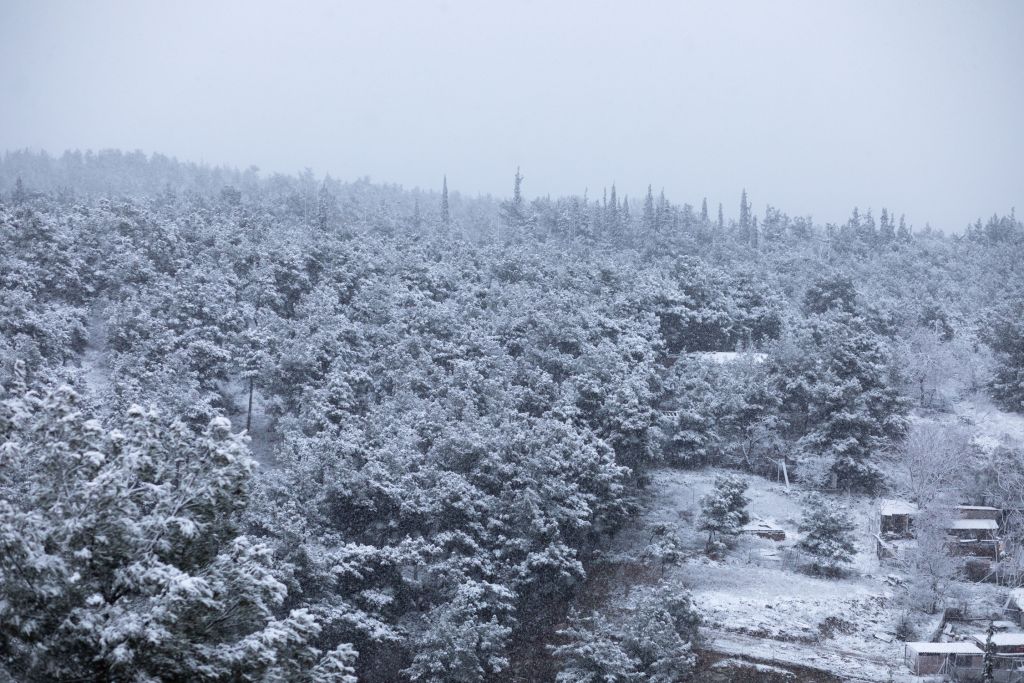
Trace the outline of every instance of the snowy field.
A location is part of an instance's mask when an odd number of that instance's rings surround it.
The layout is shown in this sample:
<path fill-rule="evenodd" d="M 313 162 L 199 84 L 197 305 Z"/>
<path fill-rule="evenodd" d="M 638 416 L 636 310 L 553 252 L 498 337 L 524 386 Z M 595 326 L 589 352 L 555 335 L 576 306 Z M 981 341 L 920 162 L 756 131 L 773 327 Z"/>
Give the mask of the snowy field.
<path fill-rule="evenodd" d="M 866 497 L 837 497 L 849 510 L 856 526 L 857 554 L 848 576 L 840 579 L 819 578 L 803 572 L 796 546 L 804 489 L 729 471 L 747 481 L 751 524 L 785 531 L 786 540 L 777 542 L 744 534 L 721 561 L 709 559 L 704 552 L 705 535 L 697 530 L 700 502 L 722 470 L 685 471 L 665 469 L 653 472 L 648 502 L 637 527 L 620 535 L 617 551 L 621 557 L 651 557 L 653 539 L 674 534 L 682 551 L 683 560 L 667 567 L 643 588 L 616 596 L 621 606 L 627 609 L 643 591 L 670 584 L 690 591 L 703 620 L 708 650 L 770 662 L 814 667 L 855 681 L 922 680 L 907 674 L 903 664 L 904 645 L 895 636 L 895 626 L 904 609 L 901 598 L 905 588 L 897 570 L 880 564 L 874 553 L 872 526 L 880 500 Z M 972 593 L 972 604 L 998 609 L 1004 596 L 995 586 L 965 584 L 962 589 Z M 940 624 L 939 615 L 911 615 L 922 639 L 928 639 Z"/>

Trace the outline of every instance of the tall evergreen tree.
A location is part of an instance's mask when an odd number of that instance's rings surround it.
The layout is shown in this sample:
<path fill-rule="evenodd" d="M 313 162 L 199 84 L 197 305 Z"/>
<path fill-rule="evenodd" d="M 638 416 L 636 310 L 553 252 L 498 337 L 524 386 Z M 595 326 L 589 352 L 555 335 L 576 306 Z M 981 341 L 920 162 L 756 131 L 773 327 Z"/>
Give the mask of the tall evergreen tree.
<path fill-rule="evenodd" d="M 707 198 L 705 196 L 702 200 L 700 215 L 700 219 L 702 226 L 707 227 L 709 224 L 709 218 Z"/>
<path fill-rule="evenodd" d="M 739 218 L 739 224 L 740 238 L 743 243 L 749 245 L 753 244 L 751 228 L 751 221 L 750 206 L 745 188 L 744 188 L 741 195 Z"/>
<path fill-rule="evenodd" d="M 505 239 L 518 240 L 523 239 L 531 224 L 530 218 L 526 204 L 522 194 L 522 187 L 523 177 L 518 166 L 514 179 L 514 189 L 512 198 L 501 203 L 501 218 L 508 231 Z"/>
<path fill-rule="evenodd" d="M 317 208 L 317 227 L 322 231 L 327 232 L 329 225 L 329 218 L 330 212 L 334 199 L 327 186 L 326 178 L 319 189 Z"/>
<path fill-rule="evenodd" d="M 613 183 L 611 187 L 610 197 L 608 203 L 606 221 L 608 236 L 612 241 L 616 241 L 620 238 L 622 225 L 620 210 L 615 183 Z"/>
<path fill-rule="evenodd" d="M 446 175 L 443 175 L 443 181 L 441 203 L 441 223 L 443 228 L 446 229 L 450 228 L 451 220 L 450 209 Z"/>
<path fill-rule="evenodd" d="M 911 233 L 906 223 L 905 216 L 901 214 L 897 231 L 897 240 L 904 242 L 909 242 L 911 239 Z"/>
<path fill-rule="evenodd" d="M 643 207 L 643 214 L 642 218 L 644 231 L 649 236 L 654 233 L 656 225 L 655 206 L 653 194 L 651 185 L 649 185 L 646 194 Z"/>
<path fill-rule="evenodd" d="M 880 217 L 879 234 L 879 240 L 884 244 L 891 244 L 896 238 L 895 227 L 887 209 L 883 207 Z"/>

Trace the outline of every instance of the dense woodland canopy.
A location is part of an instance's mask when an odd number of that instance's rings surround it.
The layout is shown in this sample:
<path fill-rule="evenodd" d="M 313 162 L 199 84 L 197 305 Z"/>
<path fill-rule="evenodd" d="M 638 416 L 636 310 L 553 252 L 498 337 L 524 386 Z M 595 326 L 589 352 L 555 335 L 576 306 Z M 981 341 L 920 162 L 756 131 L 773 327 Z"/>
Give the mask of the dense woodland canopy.
<path fill-rule="evenodd" d="M 784 460 L 790 476 L 817 489 L 883 492 L 913 409 L 941 410 L 963 392 L 984 390 L 1009 410 L 1024 411 L 1024 225 L 1012 215 L 990 217 L 953 236 L 916 229 L 890 208 L 856 209 L 843 225 L 824 225 L 771 208 L 755 216 L 744 191 L 726 203 L 677 204 L 653 187 L 645 196 L 526 198 L 528 180 L 516 172 L 507 201 L 448 194 L 399 187 L 206 167 L 139 153 L 41 155 L 18 151 L 0 163 L 0 541 L 0 663 L 18 679 L 33 680 L 269 680 L 464 681 L 529 679 L 539 658 L 553 659 L 544 675 L 575 682 L 614 668 L 651 680 L 683 680 L 697 627 L 685 596 L 642 608 L 626 628 L 575 613 L 579 589 L 601 544 L 632 518 L 650 467 L 715 465 L 768 474 Z M 748 352 L 726 365 L 707 352 Z"/>

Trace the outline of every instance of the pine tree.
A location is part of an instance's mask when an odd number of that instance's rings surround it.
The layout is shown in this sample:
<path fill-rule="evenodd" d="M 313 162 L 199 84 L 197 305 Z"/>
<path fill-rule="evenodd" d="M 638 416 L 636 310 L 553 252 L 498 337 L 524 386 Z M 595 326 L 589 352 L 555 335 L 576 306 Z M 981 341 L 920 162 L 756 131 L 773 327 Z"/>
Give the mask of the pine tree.
<path fill-rule="evenodd" d="M 669 225 L 671 209 L 670 205 L 665 195 L 664 188 L 660 192 L 655 213 L 656 218 L 655 222 L 656 226 L 656 230 L 660 232 L 665 230 Z"/>
<path fill-rule="evenodd" d="M 514 178 L 514 189 L 512 199 L 501 203 L 501 220 L 508 229 L 507 239 L 516 240 L 522 240 L 530 227 L 530 220 L 522 193 L 522 183 L 524 179 L 518 167 Z"/>
<path fill-rule="evenodd" d="M 620 208 L 617 197 L 616 187 L 614 182 L 611 187 L 610 197 L 607 208 L 606 223 L 608 230 L 609 237 L 613 242 L 619 240 L 621 233 L 621 221 Z"/>
<path fill-rule="evenodd" d="M 644 232 L 649 238 L 655 231 L 656 227 L 655 204 L 651 185 L 649 184 L 643 207 L 643 213 L 642 217 Z"/>
<path fill-rule="evenodd" d="M 720 202 L 718 206 L 717 219 L 717 226 L 719 231 L 723 231 L 725 226 L 724 217 L 723 206 Z"/>
<path fill-rule="evenodd" d="M 861 240 L 866 246 L 870 247 L 874 246 L 878 238 L 877 230 L 871 209 L 869 208 L 862 218 L 860 225 L 859 236 Z"/>
<path fill-rule="evenodd" d="M 853 522 L 848 513 L 833 502 L 820 496 L 809 496 L 804 503 L 803 518 L 798 529 L 804 536 L 797 545 L 799 549 L 811 556 L 814 569 L 831 576 L 840 574 L 843 568 L 851 562 L 855 553 Z"/>
<path fill-rule="evenodd" d="M 898 240 L 902 242 L 909 242 L 911 239 L 911 233 L 905 221 L 905 215 L 901 214 L 896 235 Z"/>
<path fill-rule="evenodd" d="M 698 529 L 708 532 L 706 547 L 708 554 L 718 554 L 724 547 L 724 542 L 739 535 L 743 527 L 750 519 L 746 508 L 750 500 L 744 495 L 748 484 L 736 475 L 721 475 L 716 477 L 713 490 L 701 499 L 701 517 Z"/>
<path fill-rule="evenodd" d="M 598 614 L 584 618 L 572 613 L 569 618 L 569 627 L 558 632 L 565 643 L 551 649 L 554 657 L 564 663 L 556 678 L 557 683 L 628 683 L 640 680 L 640 662 L 628 653 L 621 642 L 621 636 L 609 622 Z"/>
<path fill-rule="evenodd" d="M 422 228 L 423 220 L 418 195 L 414 197 L 413 214 L 411 218 L 411 222 L 414 229 L 418 234 Z"/>
<path fill-rule="evenodd" d="M 739 216 L 739 222 L 740 238 L 743 243 L 748 245 L 752 244 L 751 225 L 750 206 L 745 188 L 744 188 L 741 195 L 740 211 Z"/>
<path fill-rule="evenodd" d="M 442 194 L 441 199 L 441 222 L 442 228 L 446 230 L 450 227 L 451 221 L 449 198 L 446 175 L 444 175 L 443 178 Z"/>
<path fill-rule="evenodd" d="M 334 198 L 327 186 L 326 178 L 321 185 L 318 195 L 317 210 L 317 226 L 320 231 L 325 232 L 328 230 L 331 207 L 334 202 Z"/>
<path fill-rule="evenodd" d="M 995 366 L 990 383 L 993 396 L 997 402 L 1009 410 L 1024 413 L 1024 304 L 1016 297 L 1009 297 L 1009 301 L 995 308 L 987 317 L 986 324 L 982 330 L 983 338 L 994 353 Z"/>
<path fill-rule="evenodd" d="M 892 221 L 887 209 L 883 207 L 880 217 L 879 236 L 879 240 L 884 244 L 890 244 L 895 241 L 896 237 L 895 229 Z"/>

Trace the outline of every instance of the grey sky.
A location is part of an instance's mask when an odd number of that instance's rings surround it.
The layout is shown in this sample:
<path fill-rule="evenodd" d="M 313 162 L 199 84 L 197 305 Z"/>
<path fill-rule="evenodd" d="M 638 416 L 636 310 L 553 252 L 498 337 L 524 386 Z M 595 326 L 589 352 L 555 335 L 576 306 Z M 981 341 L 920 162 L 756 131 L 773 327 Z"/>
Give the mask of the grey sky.
<path fill-rule="evenodd" d="M 160 151 L 184 159 L 293 172 L 308 166 L 346 180 L 364 175 L 405 185 L 438 188 L 443 172 L 460 192 L 508 194 L 516 165 L 522 165 L 527 196 L 589 191 L 595 197 L 611 182 L 636 199 L 651 182 L 677 201 L 722 201 L 733 215 L 744 185 L 759 211 L 765 202 L 824 221 L 843 221 L 854 205 L 903 211 L 913 223 L 956 231 L 977 215 L 1024 207 L 1024 2 L 913 0 L 894 2 L 486 2 L 482 0 L 324 2 L 123 2 L 0 0 L 0 148 L 118 148 Z"/>

